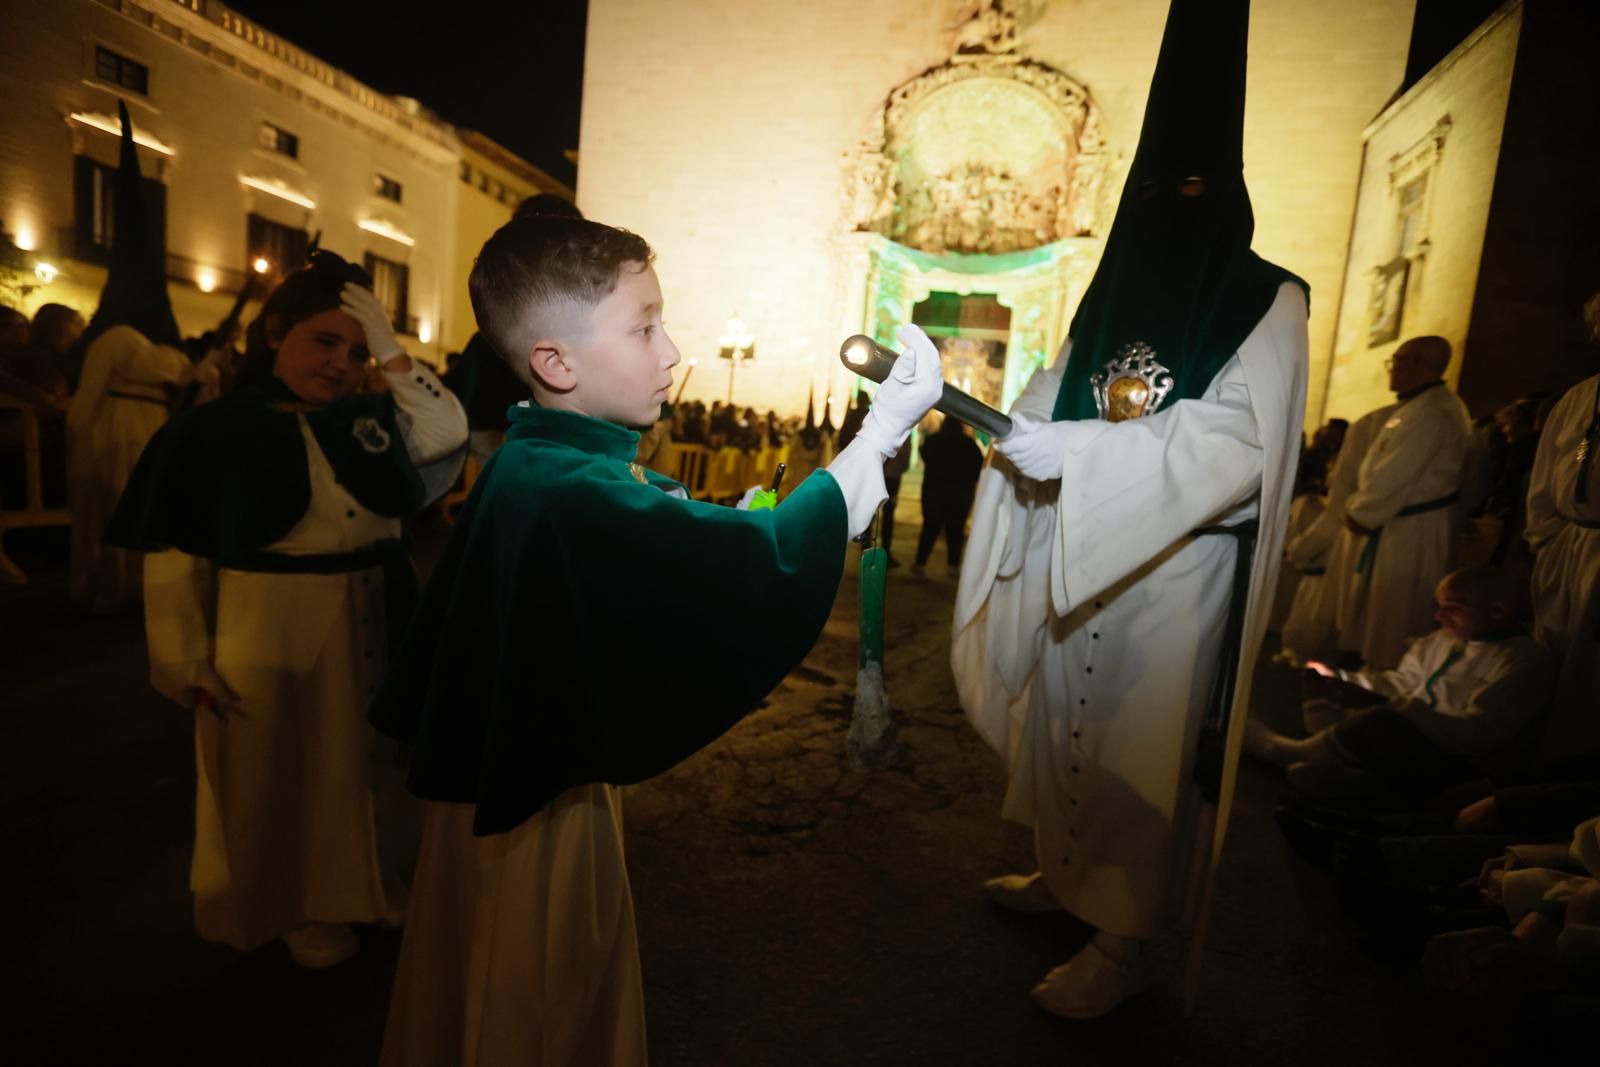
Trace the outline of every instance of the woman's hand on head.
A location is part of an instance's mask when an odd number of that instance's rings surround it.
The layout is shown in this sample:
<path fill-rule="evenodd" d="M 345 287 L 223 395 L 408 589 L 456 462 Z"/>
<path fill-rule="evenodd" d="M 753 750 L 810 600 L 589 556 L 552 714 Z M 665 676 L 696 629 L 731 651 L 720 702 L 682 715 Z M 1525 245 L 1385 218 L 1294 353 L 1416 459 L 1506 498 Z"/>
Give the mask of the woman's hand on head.
<path fill-rule="evenodd" d="M 399 342 L 386 310 L 371 291 L 355 283 L 347 283 L 341 293 L 342 310 L 360 325 L 366 338 L 366 346 L 372 357 L 387 372 L 403 372 L 410 369 L 410 359 Z"/>

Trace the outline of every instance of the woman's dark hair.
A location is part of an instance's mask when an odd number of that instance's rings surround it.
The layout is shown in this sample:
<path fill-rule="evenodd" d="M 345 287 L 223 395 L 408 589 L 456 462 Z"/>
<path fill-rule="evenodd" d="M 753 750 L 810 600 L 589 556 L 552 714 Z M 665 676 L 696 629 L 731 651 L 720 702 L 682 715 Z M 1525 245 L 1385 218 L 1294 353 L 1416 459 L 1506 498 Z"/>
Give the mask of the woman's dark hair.
<path fill-rule="evenodd" d="M 270 374 L 275 354 L 275 345 L 269 343 L 268 326 L 272 326 L 279 341 L 297 324 L 320 313 L 341 308 L 344 285 L 352 282 L 371 291 L 373 287 L 372 277 L 361 267 L 347 261 L 333 252 L 320 249 L 311 253 L 305 266 L 289 274 L 267 297 L 260 312 L 246 330 L 244 354 L 240 364 L 238 384 L 248 384 Z"/>

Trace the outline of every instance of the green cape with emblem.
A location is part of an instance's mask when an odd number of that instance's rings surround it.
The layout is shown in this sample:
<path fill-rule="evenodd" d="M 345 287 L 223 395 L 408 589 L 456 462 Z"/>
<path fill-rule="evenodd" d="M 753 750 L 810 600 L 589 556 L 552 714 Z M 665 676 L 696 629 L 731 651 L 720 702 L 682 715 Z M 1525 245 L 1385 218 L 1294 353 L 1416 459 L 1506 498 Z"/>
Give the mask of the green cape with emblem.
<path fill-rule="evenodd" d="M 185 410 L 162 427 L 143 451 L 109 524 L 105 538 L 113 545 L 149 552 L 172 548 L 225 563 L 263 550 L 286 535 L 309 508 L 311 489 L 306 451 L 296 415 L 303 414 L 328 462 L 344 487 L 367 509 L 386 517 L 405 518 L 417 512 L 424 503 L 424 483 L 408 454 L 391 396 L 361 393 L 325 406 L 304 405 L 277 377 L 263 376 L 217 400 Z"/>

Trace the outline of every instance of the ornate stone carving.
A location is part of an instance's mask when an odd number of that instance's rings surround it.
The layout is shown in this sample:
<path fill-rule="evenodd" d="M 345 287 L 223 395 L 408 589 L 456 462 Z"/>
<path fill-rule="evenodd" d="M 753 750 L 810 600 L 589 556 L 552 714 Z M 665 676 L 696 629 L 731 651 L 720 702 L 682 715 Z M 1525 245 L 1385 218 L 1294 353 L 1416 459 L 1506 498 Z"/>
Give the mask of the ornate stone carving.
<path fill-rule="evenodd" d="M 979 0 L 972 7 L 966 21 L 956 28 L 954 52 L 958 55 L 1001 55 L 1013 53 L 1017 47 L 1017 22 L 1014 0 Z"/>
<path fill-rule="evenodd" d="M 1007 51 L 966 53 L 894 89 L 868 135 L 846 159 L 848 217 L 851 230 L 880 233 L 910 247 L 932 253 L 1007 253 L 1099 232 L 1106 161 L 1097 109 L 1083 87 L 1057 70 L 1012 54 L 1016 18 L 1010 3 L 982 4 L 972 19 L 988 14 L 982 42 L 1007 45 Z M 1010 38 L 991 35 L 1001 16 Z"/>

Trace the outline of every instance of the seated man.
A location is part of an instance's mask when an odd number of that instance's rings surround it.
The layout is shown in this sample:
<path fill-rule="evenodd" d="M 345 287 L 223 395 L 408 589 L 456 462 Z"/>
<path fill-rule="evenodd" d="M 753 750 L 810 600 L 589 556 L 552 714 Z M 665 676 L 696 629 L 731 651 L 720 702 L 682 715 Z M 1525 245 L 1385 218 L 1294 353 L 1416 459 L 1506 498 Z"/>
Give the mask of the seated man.
<path fill-rule="evenodd" d="M 1289 769 L 1291 785 L 1329 800 L 1382 790 L 1415 797 L 1504 768 L 1530 753 L 1534 731 L 1548 701 L 1554 677 L 1554 657 L 1520 627 L 1510 597 L 1491 569 L 1479 567 L 1457 571 L 1443 579 L 1435 591 L 1437 630 L 1413 643 L 1396 670 L 1377 672 L 1335 671 L 1320 663 L 1309 663 L 1305 675 L 1310 698 L 1302 706 L 1309 738 L 1297 741 L 1278 735 L 1257 721 L 1249 723 L 1246 743 L 1252 753 Z"/>

